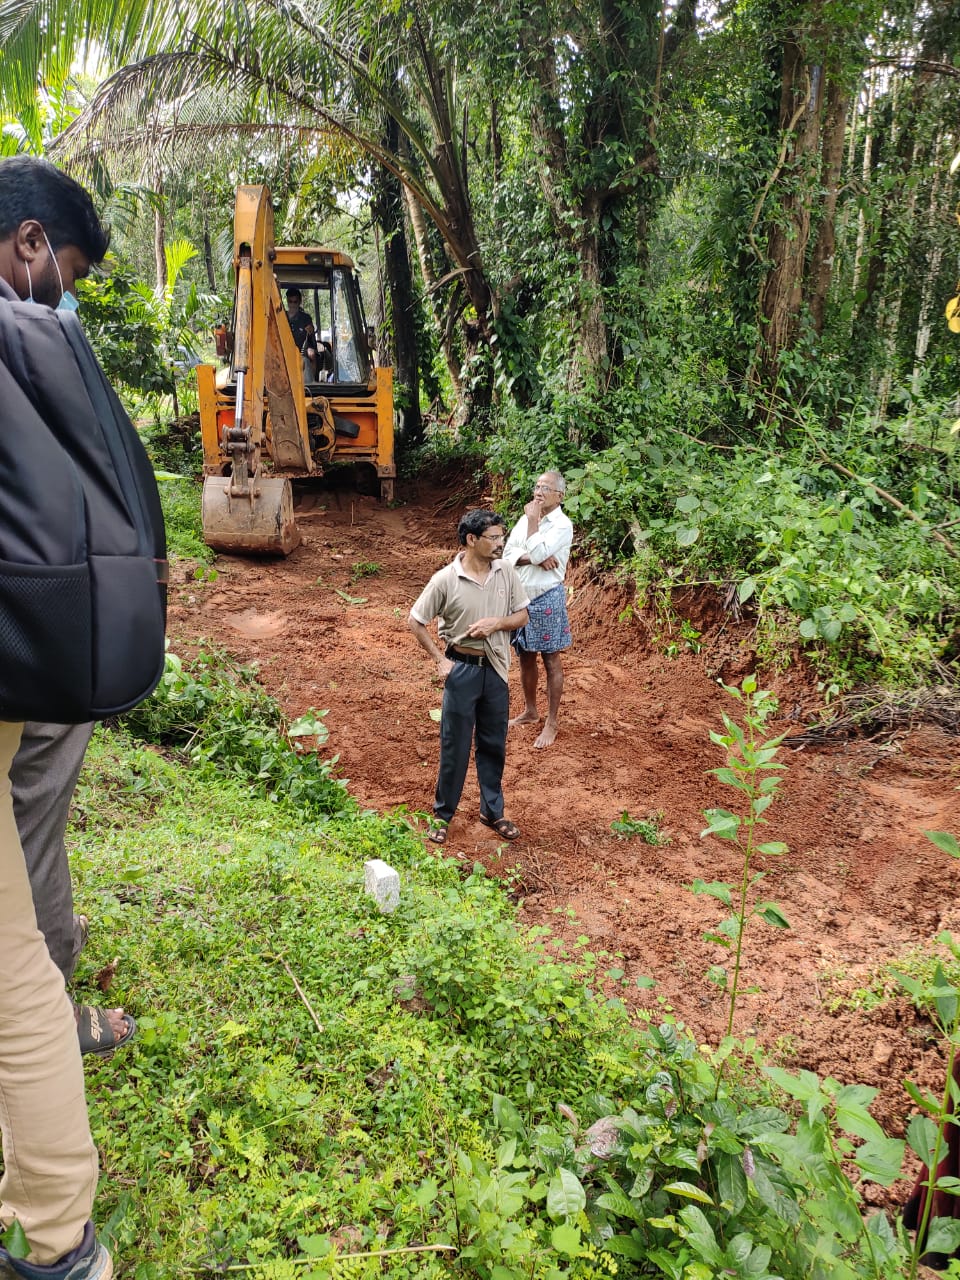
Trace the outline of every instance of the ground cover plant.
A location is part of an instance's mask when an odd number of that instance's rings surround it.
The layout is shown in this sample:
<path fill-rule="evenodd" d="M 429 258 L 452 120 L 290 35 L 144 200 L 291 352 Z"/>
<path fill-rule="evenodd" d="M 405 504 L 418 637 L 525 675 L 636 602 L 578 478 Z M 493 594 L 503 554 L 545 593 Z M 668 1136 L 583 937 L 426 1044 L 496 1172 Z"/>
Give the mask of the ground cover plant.
<path fill-rule="evenodd" d="M 565 956 L 546 931 L 524 935 L 501 888 L 484 874 L 428 854 L 406 817 L 362 813 L 341 787 L 313 809 L 291 798 L 290 788 L 250 775 L 257 758 L 157 745 L 175 708 L 169 689 L 197 685 L 236 738 L 227 691 L 266 718 L 270 699 L 243 685 L 250 677 L 206 654 L 198 663 L 169 663 L 177 678 L 132 729 L 99 730 L 78 792 L 72 838 L 79 904 L 95 921 L 79 977 L 82 991 L 115 959 L 111 997 L 136 1013 L 141 1033 L 128 1053 L 87 1069 L 93 1124 L 104 1167 L 97 1214 L 118 1256 L 118 1275 L 150 1280 L 173 1275 L 329 1276 L 476 1276 L 484 1280 L 624 1276 L 893 1277 L 909 1262 L 910 1244 L 882 1214 L 860 1217 L 859 1182 L 894 1178 L 900 1162 L 867 1111 L 870 1090 L 768 1071 L 755 1045 L 726 1041 L 714 1055 L 699 1049 L 669 1014 L 631 1027 L 617 998 L 604 994 L 605 957 L 577 948 Z M 398 911 L 381 916 L 363 892 L 363 861 L 382 856 L 401 871 L 404 888 Z"/>

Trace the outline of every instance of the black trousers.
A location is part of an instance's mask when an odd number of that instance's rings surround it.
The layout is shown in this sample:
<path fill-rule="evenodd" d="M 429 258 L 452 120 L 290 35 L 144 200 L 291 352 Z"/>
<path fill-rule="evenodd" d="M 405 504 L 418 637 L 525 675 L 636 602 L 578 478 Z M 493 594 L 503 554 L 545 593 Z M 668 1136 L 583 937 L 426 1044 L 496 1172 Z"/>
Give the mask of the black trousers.
<path fill-rule="evenodd" d="M 449 822 L 458 807 L 467 771 L 472 740 L 475 746 L 475 761 L 481 796 L 481 812 L 495 821 L 503 816 L 504 806 L 502 787 L 509 714 L 509 687 L 492 667 L 456 662 L 444 685 L 440 737 L 440 759 L 434 808 L 435 816 Z"/>

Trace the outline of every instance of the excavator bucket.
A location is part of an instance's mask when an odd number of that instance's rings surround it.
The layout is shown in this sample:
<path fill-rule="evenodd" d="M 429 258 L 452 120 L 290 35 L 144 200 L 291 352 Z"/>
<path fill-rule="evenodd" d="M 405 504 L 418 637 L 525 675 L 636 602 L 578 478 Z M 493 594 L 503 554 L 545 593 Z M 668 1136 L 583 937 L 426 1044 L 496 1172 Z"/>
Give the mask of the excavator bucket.
<path fill-rule="evenodd" d="M 288 555 L 300 542 L 300 532 L 294 517 L 292 487 L 288 479 L 260 477 L 255 483 L 256 497 L 230 497 L 230 477 L 208 476 L 204 482 L 202 501 L 202 523 L 205 542 L 215 550 L 235 554 Z"/>

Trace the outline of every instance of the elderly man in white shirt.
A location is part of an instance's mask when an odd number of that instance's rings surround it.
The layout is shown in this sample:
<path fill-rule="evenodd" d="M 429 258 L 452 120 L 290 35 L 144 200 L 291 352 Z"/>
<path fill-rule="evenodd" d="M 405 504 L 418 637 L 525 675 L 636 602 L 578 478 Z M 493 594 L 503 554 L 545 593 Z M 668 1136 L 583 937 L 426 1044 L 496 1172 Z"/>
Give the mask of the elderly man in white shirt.
<path fill-rule="evenodd" d="M 561 652 L 571 645 L 571 637 L 563 583 L 572 542 L 573 525 L 561 508 L 565 490 L 563 475 L 553 469 L 542 474 L 535 484 L 532 498 L 524 507 L 524 514 L 511 531 L 504 552 L 504 560 L 515 567 L 530 600 L 528 622 L 514 634 L 513 643 L 518 654 L 525 707 L 520 715 L 510 720 L 510 726 L 538 723 L 541 719 L 537 708 L 538 652 L 542 657 L 547 677 L 547 715 L 542 729 L 534 743 L 536 750 L 553 745 L 557 735 L 559 707 L 564 685 Z"/>

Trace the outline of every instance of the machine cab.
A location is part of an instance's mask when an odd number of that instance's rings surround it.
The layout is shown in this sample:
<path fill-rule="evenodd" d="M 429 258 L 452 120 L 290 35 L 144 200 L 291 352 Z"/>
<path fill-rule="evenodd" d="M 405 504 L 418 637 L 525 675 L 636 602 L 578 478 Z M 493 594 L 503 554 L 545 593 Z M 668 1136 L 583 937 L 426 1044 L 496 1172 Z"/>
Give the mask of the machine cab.
<path fill-rule="evenodd" d="M 336 396 L 339 390 L 356 395 L 374 382 L 373 363 L 358 280 L 349 257 L 333 251 L 290 248 L 277 248 L 275 275 L 281 300 L 289 316 L 291 306 L 290 289 L 300 292 L 299 312 L 292 323 L 297 337 L 304 333 L 304 315 L 313 334 L 301 346 L 306 382 L 312 391 L 314 384 L 322 385 L 324 394 Z"/>

